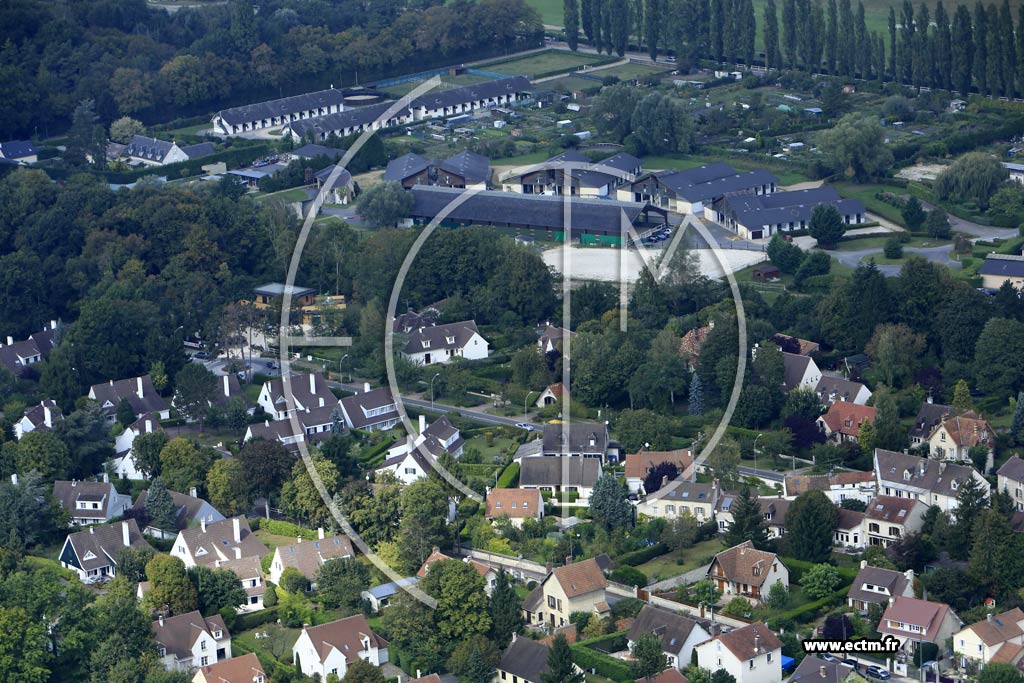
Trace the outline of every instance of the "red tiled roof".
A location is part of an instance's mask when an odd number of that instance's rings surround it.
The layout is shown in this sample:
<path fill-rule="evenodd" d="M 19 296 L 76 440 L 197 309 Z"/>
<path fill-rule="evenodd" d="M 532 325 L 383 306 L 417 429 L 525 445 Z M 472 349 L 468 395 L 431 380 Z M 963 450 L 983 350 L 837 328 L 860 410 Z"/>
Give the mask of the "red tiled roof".
<path fill-rule="evenodd" d="M 841 401 L 836 401 L 830 406 L 828 411 L 820 418 L 828 427 L 831 432 L 838 432 L 845 435 L 856 437 L 859 433 L 860 425 L 866 420 L 873 424 L 876 413 L 875 408 L 870 406 L 864 406 Z"/>

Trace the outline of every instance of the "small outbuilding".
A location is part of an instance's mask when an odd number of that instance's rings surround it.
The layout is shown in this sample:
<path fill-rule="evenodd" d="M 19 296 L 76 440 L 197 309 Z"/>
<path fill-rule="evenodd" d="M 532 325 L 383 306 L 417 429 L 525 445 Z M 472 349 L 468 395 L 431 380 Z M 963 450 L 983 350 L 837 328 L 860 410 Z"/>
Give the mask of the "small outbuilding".
<path fill-rule="evenodd" d="M 778 267 L 768 261 L 755 266 L 752 272 L 752 276 L 755 281 L 763 281 L 763 282 L 775 280 L 781 278 L 781 273 Z"/>

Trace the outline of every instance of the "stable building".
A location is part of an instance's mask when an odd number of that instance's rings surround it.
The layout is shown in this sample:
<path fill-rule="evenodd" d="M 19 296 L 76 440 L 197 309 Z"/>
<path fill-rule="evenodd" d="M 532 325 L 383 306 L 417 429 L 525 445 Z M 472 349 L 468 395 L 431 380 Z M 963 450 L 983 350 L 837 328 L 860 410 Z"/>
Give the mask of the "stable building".
<path fill-rule="evenodd" d="M 726 196 L 714 202 L 710 208 L 705 210 L 705 217 L 718 223 L 735 232 L 743 239 L 766 239 L 776 234 L 808 229 L 812 213 L 819 205 L 835 205 L 845 225 L 858 225 L 867 221 L 865 208 L 859 199 L 843 199 L 831 186 L 811 189 L 760 195 L 752 194 L 735 194 Z"/>
<path fill-rule="evenodd" d="M 283 125 L 293 121 L 334 114 L 344 110 L 344 92 L 333 88 L 330 89 L 221 110 L 214 115 L 212 121 L 214 132 L 225 135 L 235 135 Z"/>
<path fill-rule="evenodd" d="M 135 135 L 123 151 L 122 156 L 127 158 L 130 164 L 146 166 L 159 166 L 183 162 L 211 155 L 216 151 L 211 143 L 201 143 L 189 146 L 180 146 L 175 143 L 140 135 Z"/>
<path fill-rule="evenodd" d="M 575 150 L 568 150 L 534 166 L 511 171 L 502 177 L 503 189 L 507 192 L 534 195 L 566 195 L 593 198 L 614 197 L 618 186 L 625 182 L 631 182 L 642 170 L 642 160 L 627 153 L 619 153 L 598 162 L 591 162 L 589 157 Z"/>
<path fill-rule="evenodd" d="M 414 202 L 409 218 L 411 223 L 429 223 L 440 216 L 442 226 L 481 225 L 536 231 L 555 241 L 577 240 L 583 244 L 618 246 L 625 241 L 627 225 L 639 233 L 667 226 L 667 211 L 654 206 L 608 200 L 573 198 L 569 200 L 559 196 L 529 195 L 497 191 L 484 191 L 470 194 L 458 189 L 415 185 L 411 190 Z M 568 200 L 569 228 L 565 225 Z"/>
<path fill-rule="evenodd" d="M 408 189 L 416 185 L 426 185 L 468 189 L 484 190 L 488 188 L 491 174 L 490 162 L 487 157 L 465 150 L 445 160 L 430 160 L 418 154 L 408 153 L 389 162 L 383 177 L 386 182 L 400 182 L 404 188 Z"/>
<path fill-rule="evenodd" d="M 1024 255 L 992 254 L 987 255 L 977 273 L 982 276 L 982 287 L 989 290 L 998 290 L 1006 281 L 1019 290 L 1024 288 Z"/>
<path fill-rule="evenodd" d="M 616 193 L 619 200 L 653 204 L 683 214 L 702 214 L 709 205 L 728 195 L 744 194 L 767 195 L 776 192 L 778 180 L 770 173 L 762 170 L 741 173 L 723 161 L 695 168 L 663 171 L 642 175 L 627 186 L 620 187 Z"/>

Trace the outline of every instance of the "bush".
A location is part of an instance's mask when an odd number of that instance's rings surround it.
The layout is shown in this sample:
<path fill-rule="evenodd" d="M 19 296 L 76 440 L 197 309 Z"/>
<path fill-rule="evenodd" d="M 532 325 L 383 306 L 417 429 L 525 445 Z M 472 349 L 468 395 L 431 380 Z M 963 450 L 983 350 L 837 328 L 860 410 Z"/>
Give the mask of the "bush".
<path fill-rule="evenodd" d="M 824 615 L 833 605 L 844 600 L 849 589 L 847 587 L 830 595 L 815 601 L 804 604 L 794 609 L 779 615 L 778 620 L 788 620 L 798 623 L 809 623 Z"/>
<path fill-rule="evenodd" d="M 276 590 L 276 585 L 268 581 L 265 584 L 265 591 L 263 601 L 264 607 L 267 608 L 273 607 L 277 605 L 278 601 Z"/>
<path fill-rule="evenodd" d="M 580 644 L 591 649 L 606 653 L 612 653 L 624 650 L 627 646 L 627 631 L 619 631 L 578 642 Z"/>
<path fill-rule="evenodd" d="M 902 244 L 898 238 L 894 237 L 886 241 L 884 248 L 884 254 L 886 258 L 893 259 L 900 259 L 903 255 L 903 248 Z"/>
<path fill-rule="evenodd" d="M 272 534 L 296 538 L 300 537 L 307 540 L 316 540 L 318 536 L 318 532 L 286 521 L 260 518 L 254 518 L 249 520 L 251 530 L 263 529 Z"/>
<path fill-rule="evenodd" d="M 651 546 L 623 554 L 618 559 L 618 564 L 634 567 L 667 553 L 669 550 L 668 546 L 660 542 Z"/>
<path fill-rule="evenodd" d="M 648 582 L 648 577 L 641 571 L 631 566 L 622 566 L 615 570 L 611 575 L 611 580 L 622 584 L 632 586 L 645 587 Z"/>
<path fill-rule="evenodd" d="M 632 683 L 633 679 L 628 665 L 622 661 L 589 648 L 582 643 L 577 643 L 571 646 L 573 657 L 573 662 L 581 668 L 587 670 L 593 669 L 598 675 L 603 676 L 619 683 Z"/>
<path fill-rule="evenodd" d="M 309 581 L 299 570 L 294 567 L 289 567 L 284 570 L 281 576 L 280 586 L 289 593 L 296 594 L 303 594 L 309 587 Z"/>
<path fill-rule="evenodd" d="M 235 626 L 239 632 L 253 629 L 264 624 L 276 622 L 278 618 L 277 606 L 273 606 L 256 612 L 236 615 Z"/>

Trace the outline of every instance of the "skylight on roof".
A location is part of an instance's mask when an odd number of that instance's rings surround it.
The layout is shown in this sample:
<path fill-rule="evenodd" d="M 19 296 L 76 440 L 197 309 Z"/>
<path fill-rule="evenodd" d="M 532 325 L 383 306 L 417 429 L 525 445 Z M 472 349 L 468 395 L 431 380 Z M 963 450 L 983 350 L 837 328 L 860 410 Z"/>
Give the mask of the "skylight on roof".
<path fill-rule="evenodd" d="M 880 511 L 884 509 L 884 506 L 881 504 L 877 504 L 875 509 L 878 511 Z"/>

